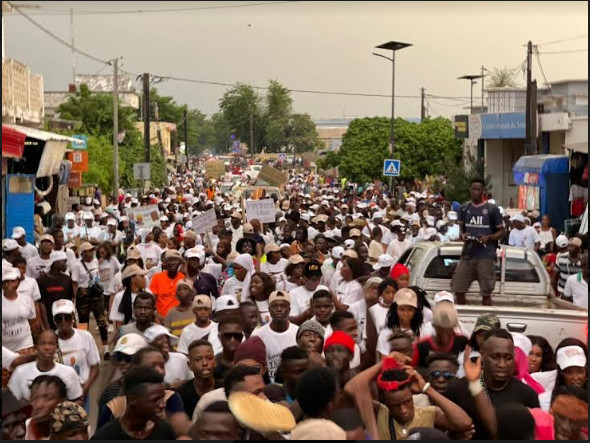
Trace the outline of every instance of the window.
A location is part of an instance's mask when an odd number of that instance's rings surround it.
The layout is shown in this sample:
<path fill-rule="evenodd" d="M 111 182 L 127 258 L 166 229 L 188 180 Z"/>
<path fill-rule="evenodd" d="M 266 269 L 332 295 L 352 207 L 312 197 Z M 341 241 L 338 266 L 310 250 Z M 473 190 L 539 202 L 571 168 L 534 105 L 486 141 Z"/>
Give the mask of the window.
<path fill-rule="evenodd" d="M 506 258 L 506 271 L 505 282 L 515 282 L 538 283 L 541 281 L 535 268 L 527 259 Z"/>
<path fill-rule="evenodd" d="M 450 280 L 455 272 L 457 266 L 459 262 L 460 256 L 442 255 L 433 258 L 425 272 L 425 278 L 442 279 L 446 279 Z"/>
<path fill-rule="evenodd" d="M 398 263 L 405 265 L 410 271 L 419 263 L 424 254 L 424 250 L 421 248 L 410 248 L 398 259 Z"/>

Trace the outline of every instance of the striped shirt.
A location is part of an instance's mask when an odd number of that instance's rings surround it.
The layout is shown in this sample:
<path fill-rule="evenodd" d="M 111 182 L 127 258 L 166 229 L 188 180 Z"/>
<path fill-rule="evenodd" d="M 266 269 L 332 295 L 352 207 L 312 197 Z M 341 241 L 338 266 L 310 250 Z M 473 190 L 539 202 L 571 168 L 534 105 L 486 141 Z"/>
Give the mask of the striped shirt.
<path fill-rule="evenodd" d="M 565 252 L 557 255 L 556 262 L 556 270 L 559 274 L 558 287 L 558 292 L 562 295 L 565 289 L 565 285 L 567 280 L 570 275 L 574 275 L 581 271 L 581 264 L 579 258 L 573 263 L 570 260 L 569 256 L 569 252 Z"/>

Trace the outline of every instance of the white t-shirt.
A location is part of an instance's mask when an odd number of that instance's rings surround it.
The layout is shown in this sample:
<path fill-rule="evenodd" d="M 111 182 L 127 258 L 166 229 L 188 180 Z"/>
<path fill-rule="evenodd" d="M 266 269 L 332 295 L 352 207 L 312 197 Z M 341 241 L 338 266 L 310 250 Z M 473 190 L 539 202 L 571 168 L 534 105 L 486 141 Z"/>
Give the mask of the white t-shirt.
<path fill-rule="evenodd" d="M 364 299 L 364 294 L 363 289 L 361 285 L 358 281 L 354 280 L 350 281 L 346 281 L 342 280 L 337 288 L 336 294 L 339 302 L 349 306 L 356 302 L 360 301 Z"/>
<path fill-rule="evenodd" d="M 269 304 L 268 300 L 260 301 L 253 300 L 256 305 L 258 309 L 262 325 L 264 325 L 270 322 L 271 320 L 269 308 Z"/>
<path fill-rule="evenodd" d="M 350 305 L 347 312 L 351 312 L 354 316 L 357 323 L 358 343 L 360 348 L 362 352 L 366 352 L 366 343 L 367 331 L 366 327 L 367 321 L 367 305 L 365 299 L 363 299 Z"/>
<path fill-rule="evenodd" d="M 290 316 L 295 317 L 300 315 L 307 310 L 310 306 L 312 296 L 315 291 L 308 291 L 304 286 L 300 286 L 289 292 L 289 295 L 291 300 L 290 307 L 291 305 Z"/>
<path fill-rule="evenodd" d="M 85 240 L 89 241 L 91 240 L 100 241 L 100 237 L 102 233 L 102 231 L 101 227 L 97 226 L 95 226 L 91 228 L 85 227 L 87 226 L 82 226 L 80 229 L 80 237 Z"/>
<path fill-rule="evenodd" d="M 389 243 L 387 250 L 387 254 L 393 257 L 394 261 L 397 261 L 408 248 L 412 245 L 412 242 L 407 236 L 403 242 L 397 239 Z"/>
<path fill-rule="evenodd" d="M 580 272 L 576 274 L 570 275 L 566 281 L 565 287 L 563 295 L 569 298 L 573 298 L 573 303 L 576 305 L 585 309 L 588 309 L 588 283 L 582 277 Z"/>
<path fill-rule="evenodd" d="M 87 288 L 90 286 L 91 278 L 94 282 L 99 273 L 98 267 L 99 267 L 98 261 L 95 257 L 91 262 L 85 262 L 82 265 L 82 260 L 79 260 L 73 270 L 72 276 L 72 280 L 77 283 L 79 288 Z"/>
<path fill-rule="evenodd" d="M 70 339 L 66 340 L 59 339 L 59 347 L 62 353 L 63 360 L 63 364 L 72 368 L 78 375 L 82 384 L 84 384 L 88 381 L 90 374 L 90 370 L 92 366 L 100 365 L 100 355 L 95 340 L 91 333 L 85 330 L 74 329 L 74 334 Z"/>
<path fill-rule="evenodd" d="M 124 289 L 124 287 L 122 283 L 122 277 L 121 272 L 117 272 L 111 281 L 110 287 L 108 289 L 108 293 L 111 294 L 116 294 L 122 290 Z"/>
<path fill-rule="evenodd" d="M 48 259 L 44 259 L 39 256 L 37 256 L 27 261 L 27 268 L 26 275 L 37 280 L 41 273 L 48 273 L 52 262 Z"/>
<path fill-rule="evenodd" d="M 156 244 L 151 242 L 149 243 L 142 243 L 137 245 L 136 248 L 140 253 L 144 262 L 146 269 L 147 269 L 153 266 L 157 266 L 160 261 L 161 256 L 163 252 L 161 248 Z"/>
<path fill-rule="evenodd" d="M 343 280 L 343 279 L 340 272 L 343 265 L 342 259 L 337 265 L 331 281 L 329 285 L 329 287 L 330 291 L 336 293 L 339 285 Z"/>
<path fill-rule="evenodd" d="M 331 282 L 335 272 L 335 268 L 333 258 L 327 258 L 324 262 L 321 269 L 322 271 L 322 277 L 320 282 L 322 285 L 329 286 Z"/>
<path fill-rule="evenodd" d="M 288 260 L 282 258 L 275 264 L 270 264 L 268 261 L 260 265 L 260 271 L 268 274 L 274 277 L 276 282 L 277 286 L 287 279 L 285 272 L 284 274 L 285 269 L 288 264 Z"/>
<path fill-rule="evenodd" d="M 40 371 L 37 367 L 37 362 L 31 362 L 17 367 L 13 373 L 8 384 L 8 387 L 17 400 L 30 400 L 30 385 L 39 375 L 51 375 L 58 376 L 65 383 L 67 390 L 67 399 L 72 401 L 80 398 L 83 394 L 82 386 L 79 378 L 75 371 L 71 367 L 58 363 L 50 370 L 46 372 Z"/>
<path fill-rule="evenodd" d="M 99 264 L 99 274 L 102 287 L 105 289 L 105 293 L 110 294 L 111 285 L 113 280 L 115 276 L 121 269 L 121 265 L 117 259 L 112 255 L 109 260 L 106 260 Z"/>
<path fill-rule="evenodd" d="M 217 335 L 217 323 L 212 321 L 207 327 L 203 328 L 197 326 L 194 322 L 188 325 L 183 328 L 177 348 L 178 352 L 185 354 L 188 354 L 188 348 L 192 342 L 196 340 L 202 339 L 209 334 L 208 340 L 211 341 L 212 334 Z"/>
<path fill-rule="evenodd" d="M 20 355 L 15 352 L 14 352 L 3 346 L 2 347 L 2 368 L 5 369 L 10 369 L 11 366 L 14 361 L 14 360 Z"/>
<path fill-rule="evenodd" d="M 188 365 L 188 359 L 184 354 L 177 352 L 170 352 L 168 361 L 165 364 L 165 373 L 164 382 L 170 384 L 174 384 L 180 381 L 184 382 L 184 381 L 192 379 L 194 376 Z"/>
<path fill-rule="evenodd" d="M 24 280 L 21 281 L 17 290 L 18 295 L 25 295 L 30 297 L 33 301 L 37 301 L 41 299 L 41 296 L 38 284 L 36 280 L 32 278 L 25 276 Z"/>
<path fill-rule="evenodd" d="M 374 304 L 369 310 L 378 334 L 386 327 L 387 320 L 387 316 L 389 308 L 384 307 L 379 304 Z"/>
<path fill-rule="evenodd" d="M 540 238 L 538 233 L 534 228 L 530 226 L 526 226 L 523 230 L 519 230 L 515 228 L 510 231 L 509 240 L 509 245 L 534 250 L 535 243 L 540 242 Z"/>
<path fill-rule="evenodd" d="M 270 323 L 262 327 L 253 331 L 251 335 L 260 337 L 266 345 L 267 363 L 268 374 L 272 383 L 274 383 L 276 374 L 281 362 L 281 354 L 286 348 L 297 345 L 296 336 L 298 330 L 298 326 L 290 323 L 288 328 L 285 332 L 279 333 L 272 330 L 270 325 Z"/>
<path fill-rule="evenodd" d="M 283 290 L 287 292 L 290 292 L 295 289 L 299 287 L 299 285 L 292 283 L 287 280 L 286 279 L 283 283 L 283 288 L 280 288 L 277 284 L 277 290 Z"/>
<path fill-rule="evenodd" d="M 61 229 L 64 233 L 66 242 L 69 242 L 80 236 L 80 228 L 76 225 L 72 228 L 65 226 Z"/>
<path fill-rule="evenodd" d="M 391 345 L 389 341 L 389 338 L 393 332 L 392 328 L 384 327 L 381 331 L 378 337 L 376 349 L 380 354 L 385 355 L 389 355 L 391 351 Z M 411 330 L 401 328 L 401 330 L 407 332 L 413 337 L 414 335 Z"/>
<path fill-rule="evenodd" d="M 455 225 L 449 226 L 447 228 L 447 237 L 452 241 L 457 241 L 460 237 L 460 228 L 458 224 L 453 224 Z"/>
<path fill-rule="evenodd" d="M 10 300 L 2 294 L 2 345 L 14 352 L 34 346 L 29 321 L 37 317 L 33 300 L 28 296 L 19 294 L 15 300 Z"/>
<path fill-rule="evenodd" d="M 109 320 L 114 322 L 118 321 L 119 322 L 124 322 L 125 318 L 124 314 L 118 311 L 125 291 L 124 289 L 114 295 L 113 302 L 109 314 Z M 137 294 L 133 293 L 131 294 L 132 302 L 132 306 L 134 302 Z M 150 293 L 152 292 L 147 288 L 143 291 Z"/>
<path fill-rule="evenodd" d="M 241 296 L 244 283 L 239 281 L 236 277 L 232 277 L 227 280 L 223 286 L 222 291 L 220 295 L 234 295 L 241 303 Z"/>
<path fill-rule="evenodd" d="M 28 243 L 24 246 L 19 246 L 19 247 L 22 257 L 26 259 L 27 261 L 39 255 L 38 252 L 37 248 L 33 245 L 29 243 Z"/>

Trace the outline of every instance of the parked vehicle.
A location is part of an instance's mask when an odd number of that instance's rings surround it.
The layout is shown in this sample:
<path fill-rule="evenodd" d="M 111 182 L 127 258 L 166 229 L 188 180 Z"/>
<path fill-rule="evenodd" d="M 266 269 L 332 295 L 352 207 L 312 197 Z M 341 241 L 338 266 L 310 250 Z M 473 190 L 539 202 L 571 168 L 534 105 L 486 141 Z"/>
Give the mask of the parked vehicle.
<path fill-rule="evenodd" d="M 467 305 L 457 305 L 459 317 L 468 329 L 472 329 L 478 316 L 490 312 L 495 314 L 500 318 L 502 326 L 512 332 L 517 332 L 529 335 L 543 335 L 554 347 L 565 337 L 575 337 L 587 343 L 588 311 L 562 299 L 555 297 L 550 278 L 538 254 L 519 248 L 508 246 L 502 246 L 498 253 L 496 265 L 496 285 L 492 294 L 493 306 L 482 306 L 477 281 L 472 284 L 467 294 Z M 460 258 L 463 244 L 459 242 L 447 243 L 422 241 L 413 245 L 397 260 L 410 269 L 410 284 L 423 288 L 431 299 L 435 293 L 444 290 L 450 291 L 450 282 Z"/>
<path fill-rule="evenodd" d="M 246 169 L 245 174 L 248 176 L 249 180 L 253 181 L 256 180 L 262 167 L 262 165 L 251 165 Z"/>

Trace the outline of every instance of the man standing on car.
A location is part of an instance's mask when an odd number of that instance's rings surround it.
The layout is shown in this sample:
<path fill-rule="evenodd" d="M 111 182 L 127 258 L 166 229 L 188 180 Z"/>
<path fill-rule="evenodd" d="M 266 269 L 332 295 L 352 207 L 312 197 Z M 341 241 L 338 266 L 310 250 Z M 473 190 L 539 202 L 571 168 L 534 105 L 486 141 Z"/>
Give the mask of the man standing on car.
<path fill-rule="evenodd" d="M 452 291 L 456 294 L 457 304 L 466 304 L 466 298 L 465 294 L 474 280 L 478 281 L 482 298 L 482 305 L 491 306 L 491 297 L 495 284 L 495 264 L 497 243 L 503 233 L 503 221 L 497 206 L 484 201 L 483 196 L 485 192 L 485 184 L 484 179 L 472 179 L 470 187 L 471 201 L 461 207 L 458 216 L 458 222 L 461 229 L 461 235 L 464 245 L 460 261 L 451 283 Z"/>

